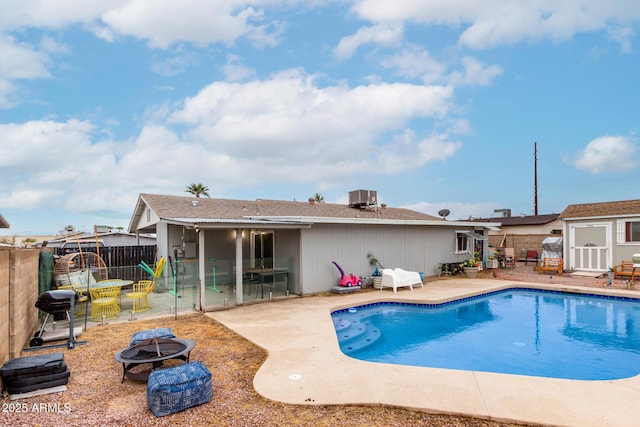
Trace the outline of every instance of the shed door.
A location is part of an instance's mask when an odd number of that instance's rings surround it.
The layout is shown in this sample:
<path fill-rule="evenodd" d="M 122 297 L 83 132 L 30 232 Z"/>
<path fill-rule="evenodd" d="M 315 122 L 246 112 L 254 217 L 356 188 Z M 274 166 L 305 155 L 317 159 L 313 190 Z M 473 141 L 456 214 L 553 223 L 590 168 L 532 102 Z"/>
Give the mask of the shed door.
<path fill-rule="evenodd" d="M 606 271 L 611 264 L 611 224 L 607 223 L 595 223 L 591 224 L 570 225 L 569 231 L 570 235 L 570 263 L 569 268 L 573 270 L 588 271 Z"/>

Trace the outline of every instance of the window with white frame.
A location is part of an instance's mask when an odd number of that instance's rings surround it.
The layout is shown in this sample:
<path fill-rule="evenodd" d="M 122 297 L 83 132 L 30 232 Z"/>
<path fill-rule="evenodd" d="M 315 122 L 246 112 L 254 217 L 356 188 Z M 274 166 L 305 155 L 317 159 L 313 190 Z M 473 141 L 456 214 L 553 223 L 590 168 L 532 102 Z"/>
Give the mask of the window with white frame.
<path fill-rule="evenodd" d="M 636 244 L 640 243 L 640 221 L 618 220 L 617 227 L 617 237 L 618 244 Z"/>
<path fill-rule="evenodd" d="M 470 237 L 466 234 L 458 232 L 456 232 L 456 247 L 455 252 L 456 254 L 465 253 L 469 253 L 470 249 Z"/>
<path fill-rule="evenodd" d="M 625 223 L 625 242 L 640 242 L 640 221 L 631 222 L 630 221 Z"/>

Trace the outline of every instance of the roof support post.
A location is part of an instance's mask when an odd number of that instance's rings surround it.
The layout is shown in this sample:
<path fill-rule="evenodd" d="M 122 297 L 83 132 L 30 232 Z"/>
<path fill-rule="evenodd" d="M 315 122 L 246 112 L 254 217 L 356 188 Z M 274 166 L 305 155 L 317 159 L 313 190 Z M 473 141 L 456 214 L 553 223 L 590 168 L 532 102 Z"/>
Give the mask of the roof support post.
<path fill-rule="evenodd" d="M 243 305 L 243 262 L 242 239 L 242 229 L 238 228 L 236 230 L 236 264 L 236 279 L 235 277 L 236 285 L 236 301 L 237 305 Z"/>
<path fill-rule="evenodd" d="M 205 306 L 205 290 L 206 286 L 205 281 L 206 276 L 205 273 L 205 233 L 202 229 L 201 231 L 196 225 L 195 229 L 198 235 L 198 246 L 199 244 L 198 252 L 199 284 L 200 290 L 199 307 L 199 311 L 203 311 Z"/>

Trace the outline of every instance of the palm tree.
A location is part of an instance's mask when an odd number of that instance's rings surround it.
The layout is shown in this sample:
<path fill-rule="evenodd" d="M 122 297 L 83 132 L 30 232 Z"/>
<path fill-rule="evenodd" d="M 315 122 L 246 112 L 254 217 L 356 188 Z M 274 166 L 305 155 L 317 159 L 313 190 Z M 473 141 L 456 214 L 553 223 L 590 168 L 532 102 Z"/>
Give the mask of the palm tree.
<path fill-rule="evenodd" d="M 324 203 L 324 196 L 320 193 L 315 193 L 314 198 L 315 201 L 319 203 Z"/>
<path fill-rule="evenodd" d="M 195 195 L 195 197 L 200 197 L 201 194 L 210 197 L 208 193 L 209 189 L 208 187 L 203 185 L 202 183 L 197 183 L 199 184 L 193 184 L 189 185 L 185 191 L 186 192 Z"/>

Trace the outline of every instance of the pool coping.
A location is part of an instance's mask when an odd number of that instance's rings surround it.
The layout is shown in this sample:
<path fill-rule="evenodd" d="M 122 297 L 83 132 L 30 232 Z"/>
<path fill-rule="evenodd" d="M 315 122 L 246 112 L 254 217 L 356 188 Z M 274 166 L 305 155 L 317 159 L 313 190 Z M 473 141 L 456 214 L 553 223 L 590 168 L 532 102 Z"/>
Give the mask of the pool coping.
<path fill-rule="evenodd" d="M 451 280 L 430 282 L 423 288 L 400 290 L 396 295 L 389 289 L 335 296 L 315 296 L 236 308 L 206 314 L 268 351 L 268 358 L 255 375 L 254 386 L 257 392 L 266 398 L 290 404 L 313 405 L 333 405 L 356 404 L 393 406 L 433 413 L 462 415 L 497 421 L 561 426 L 637 425 L 637 413 L 628 408 L 635 408 L 640 399 L 640 376 L 617 380 L 584 381 L 433 368 L 403 366 L 361 361 L 346 356 L 340 351 L 330 313 L 351 306 L 386 301 L 438 303 L 511 288 L 527 288 L 624 297 L 638 296 L 637 292 L 614 289 L 587 288 L 576 286 L 540 284 L 518 281 L 461 278 Z"/>

